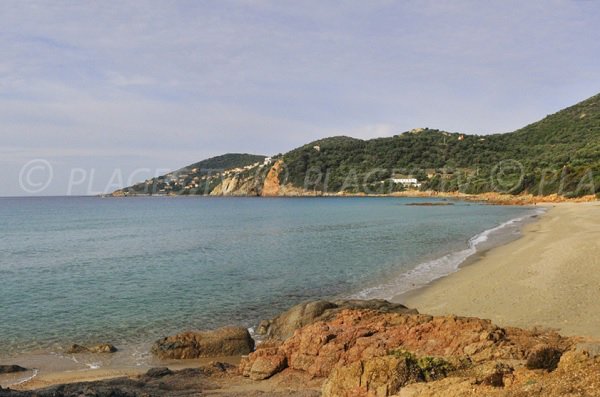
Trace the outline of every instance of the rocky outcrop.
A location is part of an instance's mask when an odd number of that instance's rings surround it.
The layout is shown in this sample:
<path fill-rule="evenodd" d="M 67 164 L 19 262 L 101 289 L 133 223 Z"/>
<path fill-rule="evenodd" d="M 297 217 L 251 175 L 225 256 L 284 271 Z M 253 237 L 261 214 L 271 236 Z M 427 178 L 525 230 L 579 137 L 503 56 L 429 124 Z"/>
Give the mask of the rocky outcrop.
<path fill-rule="evenodd" d="M 21 372 L 27 371 L 27 369 L 22 367 L 18 365 L 0 365 L 0 374 L 5 374 Z"/>
<path fill-rule="evenodd" d="M 543 369 L 549 371 L 551 371 L 557 368 L 559 362 L 563 352 L 559 349 L 553 346 L 545 345 L 541 345 L 532 350 L 528 355 L 526 363 L 526 367 L 530 369 Z"/>
<path fill-rule="evenodd" d="M 217 196 L 223 196 L 230 195 L 237 190 L 238 190 L 239 178 L 237 175 L 232 177 L 224 178 L 210 193 L 210 195 Z"/>
<path fill-rule="evenodd" d="M 119 350 L 113 345 L 109 343 L 104 343 L 95 346 L 89 347 L 82 346 L 82 345 L 74 344 L 65 352 L 68 354 L 94 353 L 114 353 Z"/>
<path fill-rule="evenodd" d="M 373 302 L 352 302 L 355 306 L 380 307 L 381 311 L 362 308 L 336 310 L 342 302 L 321 302 L 313 305 L 304 304 L 300 323 L 314 321 L 299 328 L 287 340 L 269 339 L 260 344 L 257 350 L 244 358 L 238 368 L 216 362 L 199 368 L 174 371 L 168 368 L 156 368 L 139 377 L 63 385 L 27 393 L 0 388 L 0 397 L 54 397 L 77 396 L 130 397 L 136 396 L 177 397 L 181 396 L 280 397 L 456 397 L 468 396 L 497 397 L 529 397 L 600 396 L 600 344 L 578 338 L 566 338 L 550 331 L 498 327 L 487 320 L 452 316 L 436 317 L 412 313 L 394 312 L 401 309 L 389 303 Z M 222 329 L 211 333 L 201 333 L 203 338 L 177 335 L 169 338 L 176 355 L 183 356 L 211 339 L 229 340 Z M 240 375 L 260 382 L 254 384 Z M 333 314 L 323 317 L 328 310 L 334 310 Z M 195 344 L 190 341 L 205 339 Z M 158 346 L 166 347 L 166 341 Z"/>
<path fill-rule="evenodd" d="M 407 357 L 391 355 L 382 357 L 375 357 L 365 360 L 360 360 L 349 365 L 335 367 L 323 386 L 322 397 L 365 397 L 373 395 L 378 396 L 388 396 L 397 392 L 405 385 L 423 380 L 423 374 L 415 362 Z"/>
<path fill-rule="evenodd" d="M 155 342 L 152 348 L 152 353 L 159 358 L 164 359 L 188 359 L 204 357 L 234 356 L 241 355 L 246 355 L 254 350 L 254 341 L 251 337 L 247 329 L 242 327 L 226 327 L 212 331 L 208 331 L 186 332 L 161 339 Z"/>
<path fill-rule="evenodd" d="M 211 190 L 209 195 L 214 196 L 257 196 L 259 195 L 261 183 L 260 173 L 255 176 L 243 177 L 239 175 L 230 176 L 222 179 L 220 183 L 212 190 Z"/>
<path fill-rule="evenodd" d="M 257 329 L 257 334 L 273 339 L 284 340 L 292 336 L 296 330 L 317 321 L 327 321 L 332 319 L 341 311 L 347 309 L 364 309 L 375 310 L 382 313 L 397 313 L 414 314 L 419 313 L 413 309 L 408 309 L 405 305 L 391 303 L 384 300 L 340 300 L 332 302 L 323 300 L 300 303 L 273 319 L 262 321 Z"/>
<path fill-rule="evenodd" d="M 278 343 L 275 343 L 269 346 L 270 345 L 264 343 L 253 358 L 251 365 L 248 365 L 242 368 L 242 374 L 247 377 L 253 380 L 264 380 L 278 373 L 287 367 L 287 358 L 285 355 L 278 351 Z"/>
<path fill-rule="evenodd" d="M 503 384 L 493 385 L 479 382 L 468 373 L 459 374 L 438 381 L 425 383 L 420 382 L 407 385 L 400 390 L 394 397 L 436 397 L 440 396 L 451 397 L 475 396 L 488 397 L 534 397 L 599 396 L 600 361 L 584 352 L 569 350 L 562 355 L 556 369 L 551 372 L 536 370 L 530 370 L 521 364 L 507 373 L 505 366 Z"/>
<path fill-rule="evenodd" d="M 267 197 L 276 196 L 280 195 L 280 180 L 279 176 L 283 168 L 284 164 L 282 160 L 277 160 L 273 165 L 267 174 L 264 181 L 261 195 Z"/>
<path fill-rule="evenodd" d="M 555 356 L 541 352 L 551 345 L 552 352 L 563 352 L 571 347 L 572 341 L 552 332 L 525 331 L 520 329 L 497 327 L 488 320 L 452 316 L 440 317 L 405 313 L 408 309 L 395 307 L 388 303 L 381 303 L 382 311 L 367 309 L 339 309 L 336 303 L 319 301 L 301 305 L 292 309 L 265 326 L 273 335 L 282 336 L 305 323 L 311 323 L 296 330 L 286 341 L 270 340 L 241 362 L 240 369 L 243 375 L 256 379 L 263 379 L 274 375 L 284 366 L 293 371 L 301 371 L 317 378 L 326 378 L 323 388 L 323 397 L 385 397 L 397 393 L 407 385 L 417 382 L 437 382 L 453 373 L 468 372 L 473 384 L 485 387 L 501 387 L 512 374 L 514 369 L 510 363 L 518 362 L 521 366 L 532 357 L 551 358 Z M 375 303 L 361 303 L 367 308 Z"/>

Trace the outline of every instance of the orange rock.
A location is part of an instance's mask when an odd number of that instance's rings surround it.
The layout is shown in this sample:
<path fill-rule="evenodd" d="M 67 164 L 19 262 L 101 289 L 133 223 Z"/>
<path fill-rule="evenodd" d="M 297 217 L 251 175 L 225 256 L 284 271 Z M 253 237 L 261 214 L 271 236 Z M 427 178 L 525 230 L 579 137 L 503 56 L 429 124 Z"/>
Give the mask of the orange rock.
<path fill-rule="evenodd" d="M 272 376 L 276 368 L 282 368 L 284 357 L 290 370 L 301 371 L 315 378 L 327 378 L 323 388 L 323 396 L 340 397 L 371 397 L 388 396 L 399 392 L 404 385 L 421 380 L 435 381 L 440 377 L 433 371 L 427 377 L 426 370 L 408 366 L 395 351 L 409 351 L 414 360 L 444 358 L 449 362 L 467 362 L 473 367 L 482 368 L 472 374 L 471 384 L 481 388 L 499 387 L 507 381 L 512 384 L 512 367 L 502 364 L 502 360 L 524 362 L 540 345 L 551 346 L 559 351 L 564 351 L 571 347 L 572 341 L 552 332 L 527 331 L 515 328 L 499 328 L 487 320 L 454 316 L 434 317 L 426 315 L 398 313 L 383 313 L 372 310 L 341 310 L 332 320 L 315 322 L 296 331 L 293 336 L 282 342 L 272 342 L 260 347 L 242 363 L 244 375 L 258 379 L 263 376 Z M 255 364 L 258 372 L 251 376 Z"/>
<path fill-rule="evenodd" d="M 164 338 L 156 341 L 152 348 L 152 353 L 156 356 L 162 359 L 189 359 L 203 357 L 232 356 L 237 355 L 244 355 L 250 353 L 254 348 L 254 341 L 251 337 L 247 329 L 242 327 L 227 327 L 212 331 L 206 331 L 186 332 Z"/>
<path fill-rule="evenodd" d="M 280 191 L 280 182 L 279 175 L 282 169 L 283 165 L 283 160 L 277 160 L 270 170 L 265 178 L 263 186 L 261 195 L 266 197 L 273 196 L 278 196 Z"/>

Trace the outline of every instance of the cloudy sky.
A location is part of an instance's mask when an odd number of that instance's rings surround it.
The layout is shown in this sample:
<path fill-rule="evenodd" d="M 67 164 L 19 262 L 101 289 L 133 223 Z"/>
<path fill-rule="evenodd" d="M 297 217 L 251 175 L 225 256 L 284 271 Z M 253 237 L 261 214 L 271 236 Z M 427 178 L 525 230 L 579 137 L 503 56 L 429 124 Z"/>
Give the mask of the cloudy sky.
<path fill-rule="evenodd" d="M 510 131 L 600 92 L 600 2 L 590 1 L 301 1 L 47 1 L 5 0 L 0 5 L 0 195 L 98 193 L 224 152 L 280 153 L 321 137 L 343 134 L 363 138 L 392 135 L 418 126 L 481 134 Z"/>

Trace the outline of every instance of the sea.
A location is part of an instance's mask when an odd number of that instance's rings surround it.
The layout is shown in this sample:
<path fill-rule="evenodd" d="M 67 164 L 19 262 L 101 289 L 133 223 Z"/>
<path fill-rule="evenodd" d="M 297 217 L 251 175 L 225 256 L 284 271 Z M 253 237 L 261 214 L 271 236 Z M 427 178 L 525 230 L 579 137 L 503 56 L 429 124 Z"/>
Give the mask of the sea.
<path fill-rule="evenodd" d="M 156 339 L 185 330 L 212 329 L 227 325 L 240 325 L 253 330 L 261 319 L 270 318 L 297 303 L 314 299 L 378 298 L 392 299 L 458 270 L 461 264 L 480 251 L 518 237 L 522 224 L 538 216 L 541 210 L 531 207 L 501 206 L 437 199 L 380 197 L 348 198 L 249 198 L 157 197 L 114 198 L 90 197 L 35 197 L 31 198 L 0 198 L 0 362 L 43 353 L 61 355 L 70 344 L 112 343 L 131 356 L 131 365 L 144 365 L 149 356 L 149 344 Z M 445 205 L 417 205 L 432 202 Z M 87 363 L 90 368 L 101 364 Z"/>

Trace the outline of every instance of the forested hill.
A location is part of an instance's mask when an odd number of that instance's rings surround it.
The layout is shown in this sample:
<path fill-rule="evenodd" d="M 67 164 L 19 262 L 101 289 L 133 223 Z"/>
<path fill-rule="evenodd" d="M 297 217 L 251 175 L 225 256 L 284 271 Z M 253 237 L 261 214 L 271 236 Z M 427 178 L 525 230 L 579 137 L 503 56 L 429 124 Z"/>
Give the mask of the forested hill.
<path fill-rule="evenodd" d="M 245 170 L 257 166 L 265 161 L 266 156 L 243 153 L 229 153 L 197 162 L 167 174 L 138 183 L 132 186 L 118 190 L 112 195 L 122 196 L 120 195 L 185 194 L 193 193 L 200 194 L 210 193 L 210 188 L 215 186 L 208 186 L 205 184 L 210 181 L 214 185 L 215 176 L 221 175 L 226 170 Z"/>
<path fill-rule="evenodd" d="M 367 140 L 341 136 L 318 140 L 273 158 L 273 162 L 265 161 L 265 157 L 245 154 L 229 154 L 198 162 L 174 173 L 194 174 L 195 182 L 189 178 L 187 190 L 165 179 L 157 179 L 124 189 L 120 192 L 140 193 L 150 185 L 168 193 L 205 194 L 260 194 L 267 173 L 277 160 L 277 175 L 280 185 L 303 191 L 337 193 L 386 193 L 411 188 L 393 181 L 399 178 L 416 178 L 421 190 L 456 191 L 467 193 L 479 193 L 493 191 L 512 194 L 529 193 L 540 195 L 556 193 L 568 196 L 595 194 L 600 185 L 600 94 L 513 132 L 489 135 L 471 135 L 424 128 L 419 128 L 390 137 Z M 209 169 L 229 169 L 243 168 L 235 179 L 223 184 L 223 177 L 232 178 L 232 172 L 213 177 L 202 171 Z"/>
<path fill-rule="evenodd" d="M 211 170 L 223 170 L 244 167 L 256 163 L 263 162 L 266 156 L 243 153 L 230 153 L 206 159 L 190 165 L 182 169 L 187 171 L 195 169 L 206 171 Z"/>
<path fill-rule="evenodd" d="M 539 166 L 567 165 L 575 167 L 597 165 L 600 160 L 600 93 L 578 104 L 548 116 L 540 121 L 529 125 L 510 134 L 499 135 L 497 139 L 501 142 L 509 144 L 511 140 L 518 144 L 516 154 L 521 156 L 525 160 L 531 158 L 533 163 Z"/>
<path fill-rule="evenodd" d="M 323 188 L 326 182 L 328 190 L 348 189 L 348 173 L 353 169 L 358 175 L 358 181 L 365 177 L 375 183 L 398 174 L 411 175 L 423 182 L 421 189 L 453 191 L 461 190 L 467 193 L 477 193 L 496 190 L 515 194 L 526 192 L 537 194 L 561 193 L 568 195 L 590 194 L 591 178 L 600 188 L 600 94 L 578 104 L 548 116 L 542 120 L 511 133 L 488 135 L 469 135 L 429 129 L 417 129 L 391 137 L 368 140 L 362 140 L 346 137 L 334 137 L 313 142 L 284 154 L 283 159 L 289 171 L 289 182 L 297 186 L 303 186 L 318 169 L 329 176 L 307 188 Z M 369 176 L 376 169 L 382 170 Z"/>

